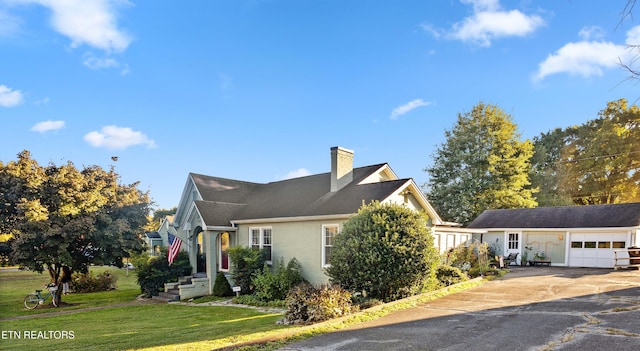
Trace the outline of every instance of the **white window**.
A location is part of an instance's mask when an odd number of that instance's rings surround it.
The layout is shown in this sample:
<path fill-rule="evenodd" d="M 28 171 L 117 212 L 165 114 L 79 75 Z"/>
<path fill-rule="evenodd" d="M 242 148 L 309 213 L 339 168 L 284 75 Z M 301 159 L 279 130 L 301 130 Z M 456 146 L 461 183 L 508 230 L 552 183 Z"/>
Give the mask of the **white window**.
<path fill-rule="evenodd" d="M 322 225 L 322 266 L 325 267 L 330 265 L 329 257 L 331 253 L 334 238 L 338 234 L 339 230 L 339 225 L 335 224 L 328 225 Z"/>
<path fill-rule="evenodd" d="M 433 235 L 434 241 L 434 246 L 439 253 L 440 253 L 440 245 L 441 247 L 440 238 L 440 234 L 435 234 Z"/>
<path fill-rule="evenodd" d="M 272 230 L 269 226 L 265 228 L 249 228 L 250 238 L 249 237 L 250 244 L 252 248 L 260 249 L 264 248 L 267 249 L 267 261 L 272 261 Z"/>
<path fill-rule="evenodd" d="M 519 233 L 509 233 L 508 236 L 508 249 L 511 250 L 518 250 L 519 248 Z"/>
<path fill-rule="evenodd" d="M 447 234 L 446 241 L 446 246 L 447 250 L 454 248 L 455 248 L 456 244 L 455 235 L 453 234 Z"/>

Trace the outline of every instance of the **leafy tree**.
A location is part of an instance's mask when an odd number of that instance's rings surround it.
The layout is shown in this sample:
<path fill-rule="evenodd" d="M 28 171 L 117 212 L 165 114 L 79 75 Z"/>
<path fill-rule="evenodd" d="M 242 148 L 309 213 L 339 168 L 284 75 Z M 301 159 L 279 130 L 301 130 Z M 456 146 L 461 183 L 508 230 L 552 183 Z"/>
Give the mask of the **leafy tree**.
<path fill-rule="evenodd" d="M 382 204 L 375 202 L 364 206 L 344 224 L 342 231 L 335 237 L 330 257 L 331 265 L 325 270 L 331 281 L 352 292 L 365 292 L 368 297 L 388 301 L 395 300 L 423 292 L 437 284 L 435 278 L 436 267 L 439 261 L 439 257 L 433 244 L 433 238 L 427 225 L 428 219 L 424 214 L 396 204 Z"/>
<path fill-rule="evenodd" d="M 117 184 L 117 175 L 112 167 L 108 172 L 97 166 L 85 167 L 80 171 L 70 162 L 60 166 L 52 164 L 42 168 L 26 150 L 18 154 L 18 160 L 0 164 L 0 194 L 3 200 L 0 206 L 0 232 L 13 235 L 12 250 L 12 259 L 23 268 L 42 273 L 47 270 L 53 283 L 60 284 L 62 267 L 66 266 L 75 272 L 86 273 L 90 264 L 115 264 L 121 266 L 123 257 L 128 257 L 130 253 L 142 250 L 142 227 L 146 224 L 150 203 L 148 194 L 137 189 L 137 183 L 127 185 Z"/>
<path fill-rule="evenodd" d="M 565 170 L 563 163 L 561 161 L 561 154 L 566 144 L 566 141 L 572 130 L 557 128 L 546 133 L 542 133 L 533 139 L 534 149 L 534 154 L 531 160 L 532 167 L 530 175 L 531 183 L 533 187 L 539 190 L 536 197 L 539 206 L 557 206 L 572 205 L 573 201 L 569 196 L 560 192 L 558 186 L 558 181 L 561 172 Z"/>
<path fill-rule="evenodd" d="M 170 209 L 158 209 L 153 211 L 153 215 L 149 219 L 148 223 L 145 227 L 145 232 L 152 232 L 158 230 L 159 225 L 164 218 L 169 215 L 173 215 L 177 212 L 177 207 L 174 207 Z"/>
<path fill-rule="evenodd" d="M 537 205 L 533 195 L 535 189 L 530 188 L 529 173 L 531 167 L 530 160 L 533 154 L 533 144 L 529 141 L 521 141 L 512 117 L 496 106 L 479 103 L 469 112 L 458 115 L 457 123 L 452 130 L 445 131 L 446 142 L 437 149 L 432 166 L 426 169 L 430 177 L 427 186 L 427 195 L 437 211 L 449 220 L 467 224 L 486 209 L 519 208 L 533 207 Z"/>
<path fill-rule="evenodd" d="M 605 204 L 640 201 L 640 109 L 637 105 L 628 106 L 627 100 L 622 99 L 607 103 L 607 108 L 599 112 L 599 118 L 591 120 L 580 126 L 567 129 L 567 140 L 561 154 L 561 162 L 564 169 L 559 175 L 558 184 L 559 192 L 571 198 L 573 202 L 580 205 L 597 204 Z"/>

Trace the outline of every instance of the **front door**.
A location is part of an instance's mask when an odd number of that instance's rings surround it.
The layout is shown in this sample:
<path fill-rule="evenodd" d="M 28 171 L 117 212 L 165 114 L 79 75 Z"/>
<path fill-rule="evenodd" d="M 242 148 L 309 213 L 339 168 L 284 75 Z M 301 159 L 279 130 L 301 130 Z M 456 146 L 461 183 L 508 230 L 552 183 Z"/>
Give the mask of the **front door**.
<path fill-rule="evenodd" d="M 228 232 L 224 232 L 219 235 L 218 251 L 219 263 L 219 269 L 222 271 L 229 271 L 229 257 L 228 253 L 230 245 L 230 236 Z"/>
<path fill-rule="evenodd" d="M 518 253 L 517 260 L 517 264 L 520 264 L 521 260 L 521 238 L 522 234 L 519 232 L 507 232 L 506 237 L 505 245 L 506 243 L 505 252 L 505 257 L 512 253 Z"/>

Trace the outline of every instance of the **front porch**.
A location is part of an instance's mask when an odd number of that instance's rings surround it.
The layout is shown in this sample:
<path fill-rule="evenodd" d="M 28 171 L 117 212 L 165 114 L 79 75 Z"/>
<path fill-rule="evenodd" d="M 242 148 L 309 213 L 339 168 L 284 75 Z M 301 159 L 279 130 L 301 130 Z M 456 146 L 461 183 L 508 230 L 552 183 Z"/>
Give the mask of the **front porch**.
<path fill-rule="evenodd" d="M 168 302 L 186 300 L 197 297 L 208 295 L 210 294 L 209 285 L 210 279 L 204 274 L 195 274 L 191 276 L 180 277 L 177 282 L 165 283 L 164 292 L 161 292 L 158 296 L 154 296 L 153 299 Z"/>

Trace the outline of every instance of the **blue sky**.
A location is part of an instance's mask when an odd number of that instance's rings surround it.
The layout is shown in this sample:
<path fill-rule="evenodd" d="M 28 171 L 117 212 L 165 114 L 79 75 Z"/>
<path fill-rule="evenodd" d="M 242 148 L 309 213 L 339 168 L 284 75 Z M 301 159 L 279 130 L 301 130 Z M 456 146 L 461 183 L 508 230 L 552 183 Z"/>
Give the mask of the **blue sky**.
<path fill-rule="evenodd" d="M 640 26 L 630 18 L 620 25 L 620 13 L 627 1 L 581 1 L 559 0 L 522 1 L 472 0 L 411 1 L 321 0 L 199 0 L 183 1 L 69 0 L 0 0 L 0 161 L 9 162 L 26 148 L 40 164 L 72 162 L 77 166 L 112 166 L 111 156 L 119 156 L 115 166 L 124 184 L 140 181 L 139 189 L 148 190 L 160 209 L 176 206 L 189 172 L 256 182 L 268 182 L 296 176 L 330 171 L 330 146 L 340 146 L 355 150 L 355 167 L 387 162 L 401 178 L 414 178 L 419 185 L 425 182 L 435 148 L 444 141 L 444 131 L 453 127 L 457 117 L 479 102 L 496 104 L 513 116 L 523 138 L 531 138 L 550 129 L 579 124 L 596 117 L 609 101 L 625 98 L 634 103 L 639 96 L 637 84 L 617 62 L 632 62 L 626 44 L 640 44 Z"/>

